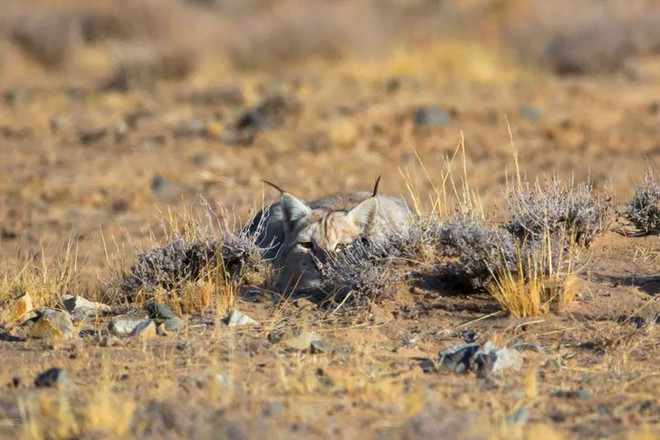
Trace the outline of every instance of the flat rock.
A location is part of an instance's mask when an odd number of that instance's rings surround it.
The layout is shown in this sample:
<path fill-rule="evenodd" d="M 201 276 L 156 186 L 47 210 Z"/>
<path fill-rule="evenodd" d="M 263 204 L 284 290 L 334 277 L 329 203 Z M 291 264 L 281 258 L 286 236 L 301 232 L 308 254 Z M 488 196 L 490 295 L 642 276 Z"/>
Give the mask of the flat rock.
<path fill-rule="evenodd" d="M 7 307 L 0 312 L 0 324 L 6 328 L 21 324 L 30 318 L 30 315 L 33 309 L 32 299 L 28 293 L 24 293 L 17 298 Z"/>
<path fill-rule="evenodd" d="M 41 373 L 36 377 L 34 381 L 34 385 L 38 388 L 48 388 L 50 387 L 65 388 L 73 386 L 73 384 L 68 375 L 66 371 L 57 367 L 53 367 Z"/>
<path fill-rule="evenodd" d="M 258 325 L 258 322 L 246 315 L 238 311 L 234 310 L 229 313 L 229 314 L 224 321 L 229 327 L 242 326 L 254 325 Z"/>
<path fill-rule="evenodd" d="M 69 314 L 63 311 L 52 309 L 43 309 L 37 312 L 38 316 L 28 332 L 28 336 L 37 339 L 60 340 L 73 339 L 74 331 L 73 323 Z"/>
<path fill-rule="evenodd" d="M 322 337 L 318 334 L 314 332 L 308 331 L 304 331 L 297 336 L 284 340 L 283 344 L 288 348 L 304 351 L 305 350 L 312 350 L 312 344 L 315 344 L 319 349 L 324 343 Z"/>
<path fill-rule="evenodd" d="M 63 299 L 63 303 L 66 310 L 72 313 L 77 310 L 84 310 L 85 313 L 93 312 L 95 314 L 101 314 L 110 313 L 112 310 L 110 306 L 102 303 L 90 301 L 85 298 L 81 296 L 75 295 L 65 295 Z"/>

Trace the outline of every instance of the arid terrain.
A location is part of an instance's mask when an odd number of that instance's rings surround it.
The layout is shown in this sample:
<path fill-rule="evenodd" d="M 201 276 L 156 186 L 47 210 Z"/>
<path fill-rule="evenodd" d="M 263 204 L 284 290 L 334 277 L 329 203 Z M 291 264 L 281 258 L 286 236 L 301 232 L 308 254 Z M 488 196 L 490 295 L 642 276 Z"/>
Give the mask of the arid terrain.
<path fill-rule="evenodd" d="M 650 439 L 660 437 L 660 228 L 645 230 L 630 222 L 631 201 L 648 176 L 660 176 L 660 4 L 657 0 L 558 2 L 552 10 L 541 0 L 471 1 L 160 1 L 4 0 L 0 14 L 0 438 L 61 439 L 86 438 L 293 438 L 550 439 L 587 438 Z M 544 307 L 524 318 L 493 297 L 493 280 L 472 290 L 434 282 L 436 257 L 409 258 L 407 270 L 429 269 L 422 278 L 401 275 L 386 293 L 372 290 L 368 302 L 340 304 L 274 290 L 267 269 L 256 278 L 226 270 L 128 293 L 123 280 L 141 254 L 175 241 L 223 240 L 279 195 L 265 179 L 308 201 L 337 192 L 370 191 L 380 175 L 380 193 L 404 196 L 418 217 L 442 225 L 468 209 L 493 228 L 508 224 L 514 183 L 555 177 L 568 185 L 587 185 L 603 214 L 592 241 L 583 243 L 560 282 L 570 284 L 571 297 L 562 307 Z M 518 347 L 523 366 L 496 371 L 476 364 L 459 373 L 443 368 L 442 349 L 489 341 L 498 347 Z M 77 295 L 108 306 L 88 315 L 71 309 L 72 330 L 39 335 L 44 308 L 67 310 L 66 295 Z M 162 319 L 144 308 L 153 301 L 169 305 L 182 321 L 181 328 L 151 327 L 141 334 L 118 331 L 118 319 Z M 38 387 L 34 378 L 53 366 L 67 375 Z M 224 321 L 233 310 L 250 317 L 255 324 L 231 326 Z M 36 311 L 13 312 L 25 292 Z M 656 214 L 660 219 L 660 186 L 656 186 Z"/>

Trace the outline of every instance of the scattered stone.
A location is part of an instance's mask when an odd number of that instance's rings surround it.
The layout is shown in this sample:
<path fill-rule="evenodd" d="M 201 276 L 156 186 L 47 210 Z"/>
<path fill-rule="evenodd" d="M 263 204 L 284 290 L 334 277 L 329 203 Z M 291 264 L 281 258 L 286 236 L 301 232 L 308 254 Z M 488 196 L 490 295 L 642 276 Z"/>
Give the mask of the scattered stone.
<path fill-rule="evenodd" d="M 316 346 L 319 348 L 323 347 L 325 343 L 320 335 L 314 332 L 308 331 L 302 331 L 299 335 L 285 340 L 283 343 L 287 348 L 303 351 L 312 349 L 312 344 L 317 342 Z"/>
<path fill-rule="evenodd" d="M 230 327 L 241 326 L 258 325 L 258 322 L 246 315 L 233 309 L 223 321 Z"/>
<path fill-rule="evenodd" d="M 150 302 L 145 305 L 145 309 L 147 312 L 150 319 L 157 320 L 165 320 L 178 317 L 174 312 L 170 306 L 166 304 L 154 302 Z"/>
<path fill-rule="evenodd" d="M 38 375 L 34 381 L 34 385 L 38 388 L 48 388 L 52 387 L 63 388 L 67 388 L 73 386 L 73 384 L 65 370 L 57 367 L 53 367 Z"/>
<path fill-rule="evenodd" d="M 247 144 L 251 143 L 256 133 L 262 130 L 279 128 L 283 126 L 287 117 L 292 114 L 298 112 L 300 105 L 296 100 L 277 94 L 266 98 L 254 108 L 248 110 L 240 116 L 236 124 L 236 129 L 239 135 L 237 140 Z"/>
<path fill-rule="evenodd" d="M 588 392 L 584 390 L 559 390 L 551 393 L 551 397 L 563 398 L 570 399 L 578 399 L 584 401 L 590 400 L 590 396 Z"/>
<path fill-rule="evenodd" d="M 164 329 L 168 332 L 177 332 L 183 329 L 184 327 L 184 320 L 178 317 L 175 317 L 164 320 Z"/>
<path fill-rule="evenodd" d="M 138 323 L 130 334 L 130 336 L 135 337 L 141 339 L 149 339 L 158 336 L 156 323 L 151 320 L 143 320 Z"/>
<path fill-rule="evenodd" d="M 535 107 L 531 105 L 523 105 L 519 107 L 518 112 L 520 116 L 532 122 L 539 122 L 541 119 L 541 112 Z"/>
<path fill-rule="evenodd" d="M 63 301 L 64 306 L 68 312 L 75 316 L 93 316 L 111 313 L 112 310 L 110 306 L 99 302 L 93 302 L 81 296 L 65 295 Z"/>
<path fill-rule="evenodd" d="M 118 336 L 127 336 L 131 334 L 137 326 L 145 321 L 145 319 L 132 316 L 120 316 L 112 319 L 108 326 L 110 332 Z"/>
<path fill-rule="evenodd" d="M 37 312 L 37 317 L 28 332 L 28 336 L 36 339 L 57 340 L 72 339 L 74 331 L 73 323 L 69 314 L 63 311 L 52 309 L 42 309 Z"/>
<path fill-rule="evenodd" d="M 33 309 L 32 299 L 28 293 L 24 293 L 17 298 L 5 309 L 0 312 L 0 324 L 6 328 L 21 324 L 28 320 Z"/>
<path fill-rule="evenodd" d="M 498 348 L 489 341 L 483 344 L 476 343 L 452 347 L 439 353 L 439 364 L 441 368 L 453 371 L 459 374 L 468 371 L 475 371 L 479 375 L 484 375 L 491 372 L 498 373 L 509 369 L 518 370 L 522 366 L 523 358 L 521 354 L 516 349 L 510 348 Z"/>
<path fill-rule="evenodd" d="M 387 80 L 386 84 L 386 88 L 387 92 L 391 92 L 390 93 L 398 91 L 402 86 L 402 82 L 401 78 L 395 77 Z"/>
<path fill-rule="evenodd" d="M 429 126 L 444 127 L 448 125 L 452 122 L 452 116 L 448 112 L 436 107 L 424 107 L 415 111 L 414 116 L 414 122 L 416 126 Z"/>

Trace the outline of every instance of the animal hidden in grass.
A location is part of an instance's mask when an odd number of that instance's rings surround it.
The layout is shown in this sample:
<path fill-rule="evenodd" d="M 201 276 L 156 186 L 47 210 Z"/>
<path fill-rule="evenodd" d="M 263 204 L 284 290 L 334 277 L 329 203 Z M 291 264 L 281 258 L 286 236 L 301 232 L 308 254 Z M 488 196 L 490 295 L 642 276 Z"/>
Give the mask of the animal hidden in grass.
<path fill-rule="evenodd" d="M 351 246 L 359 240 L 364 243 L 376 244 L 385 242 L 395 234 L 405 233 L 410 227 L 412 213 L 403 198 L 377 194 L 380 177 L 376 180 L 373 192 L 360 192 L 332 195 L 313 202 L 307 202 L 298 198 L 269 182 L 265 182 L 278 190 L 281 194 L 281 200 L 266 207 L 255 216 L 249 226 L 250 233 L 255 234 L 259 245 L 263 250 L 264 258 L 273 262 L 277 273 L 276 287 L 289 290 L 302 290 L 322 287 L 323 281 L 320 267 L 327 259 Z"/>

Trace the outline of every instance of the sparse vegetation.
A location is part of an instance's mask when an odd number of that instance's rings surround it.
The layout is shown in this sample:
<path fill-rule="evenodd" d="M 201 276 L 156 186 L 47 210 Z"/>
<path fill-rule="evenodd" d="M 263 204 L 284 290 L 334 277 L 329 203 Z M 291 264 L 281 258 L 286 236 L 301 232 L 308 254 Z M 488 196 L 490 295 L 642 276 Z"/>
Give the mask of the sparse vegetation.
<path fill-rule="evenodd" d="M 461 435 L 487 439 L 578 438 L 659 438 L 657 392 L 660 242 L 658 238 L 658 99 L 657 0 L 587 0 L 583 2 L 531 0 L 333 0 L 2 0 L 0 8 L 0 289 L 0 438 L 51 439 L 92 438 L 443 438 Z M 330 194 L 370 189 L 381 174 L 379 194 L 404 195 L 416 216 L 410 233 L 377 245 L 360 242 L 321 265 L 327 285 L 318 293 L 278 291 L 270 262 L 264 262 L 253 236 L 242 229 L 255 210 L 279 199 L 262 178 L 312 202 Z M 482 376 L 468 368 L 461 376 L 439 367 L 439 352 L 473 353 L 486 342 L 516 350 L 524 360 L 520 368 Z M 609 233 L 609 203 L 616 208 L 627 234 Z M 528 180 L 510 176 L 512 140 Z M 473 359 L 487 366 L 494 358 L 485 350 Z M 611 201 L 599 192 L 611 187 Z M 648 165 L 654 172 L 642 180 Z"/>
<path fill-rule="evenodd" d="M 642 233 L 651 234 L 660 232 L 660 177 L 650 169 L 645 176 L 644 183 L 635 188 L 635 195 L 632 200 L 628 201 L 623 215 L 628 220 Z"/>
<path fill-rule="evenodd" d="M 518 237 L 521 242 L 532 241 L 541 241 L 547 233 L 552 236 L 563 235 L 575 237 L 575 243 L 581 246 L 589 246 L 595 236 L 607 227 L 609 211 L 609 206 L 602 196 L 595 195 L 591 183 L 575 184 L 571 179 L 567 184 L 555 176 L 542 181 L 538 179 L 532 184 L 528 181 L 519 179 L 508 192 L 508 203 L 510 218 L 505 225 L 506 229 Z"/>

